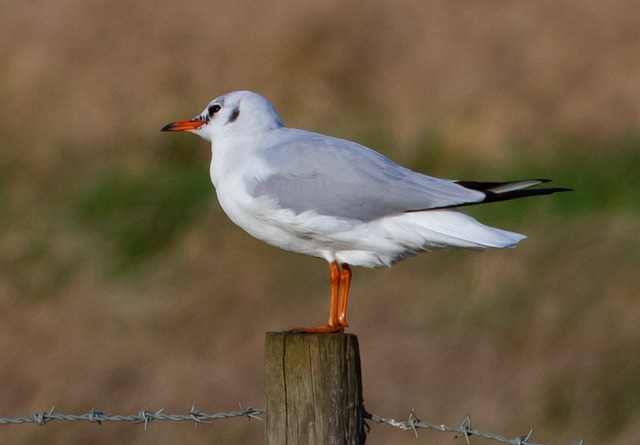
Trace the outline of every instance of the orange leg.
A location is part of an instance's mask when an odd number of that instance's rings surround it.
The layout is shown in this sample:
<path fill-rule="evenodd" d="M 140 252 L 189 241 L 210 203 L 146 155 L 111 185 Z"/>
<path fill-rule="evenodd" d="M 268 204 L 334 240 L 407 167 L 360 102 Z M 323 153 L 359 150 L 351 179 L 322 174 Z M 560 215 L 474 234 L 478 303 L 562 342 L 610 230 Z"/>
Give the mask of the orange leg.
<path fill-rule="evenodd" d="M 351 270 L 348 264 L 344 264 L 340 273 L 340 300 L 337 324 L 344 329 L 348 326 L 346 319 L 346 315 L 348 299 L 349 289 L 352 276 Z"/>
<path fill-rule="evenodd" d="M 339 326 L 338 320 L 339 312 L 338 314 L 339 306 L 339 292 L 341 281 L 341 272 L 339 266 L 336 262 L 329 263 L 330 271 L 330 308 L 329 313 L 328 326 Z"/>
<path fill-rule="evenodd" d="M 329 264 L 330 270 L 330 283 L 331 287 L 330 298 L 330 304 L 328 324 L 326 326 L 322 326 L 303 328 L 292 328 L 288 330 L 292 332 L 311 333 L 342 333 L 347 326 L 346 319 L 346 314 L 349 286 L 351 279 L 351 269 L 347 264 L 343 264 L 342 271 L 336 261 Z"/>

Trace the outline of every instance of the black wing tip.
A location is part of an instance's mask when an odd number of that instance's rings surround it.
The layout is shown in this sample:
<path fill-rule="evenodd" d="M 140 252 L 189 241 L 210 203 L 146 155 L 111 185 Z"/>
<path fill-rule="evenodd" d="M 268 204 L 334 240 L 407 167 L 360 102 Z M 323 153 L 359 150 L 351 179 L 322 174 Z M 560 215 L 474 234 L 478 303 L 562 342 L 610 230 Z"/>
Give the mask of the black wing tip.
<path fill-rule="evenodd" d="M 455 183 L 469 189 L 480 191 L 487 194 L 500 194 L 500 192 L 496 192 L 490 189 L 503 185 L 507 185 L 513 183 L 523 183 L 530 182 L 533 184 L 522 186 L 518 190 L 523 190 L 533 188 L 543 184 L 552 182 L 552 180 L 547 178 L 531 178 L 529 179 L 510 181 L 495 182 L 473 181 L 467 181 L 463 180 L 455 181 Z M 574 191 L 570 188 L 560 187 L 553 187 L 555 188 L 535 189 L 530 191 L 536 190 L 541 191 L 551 190 L 559 192 L 564 191 Z M 512 190 L 504 193 L 510 193 L 517 190 Z"/>
<path fill-rule="evenodd" d="M 548 191 L 548 194 L 559 192 L 574 191 L 574 189 L 565 187 L 550 187 L 552 188 L 534 189 L 531 191 Z M 535 179 L 530 179 L 530 181 L 539 181 L 539 184 L 532 185 L 525 188 L 535 187 L 539 185 L 549 183 L 553 181 L 552 179 L 542 178 L 537 178 Z"/>
<path fill-rule="evenodd" d="M 545 179 L 539 178 L 537 179 L 531 179 L 531 181 L 539 181 L 540 183 L 525 188 L 532 188 L 531 192 L 535 192 L 537 191 L 551 193 L 559 192 L 574 191 L 574 189 L 565 187 L 554 187 L 537 189 L 533 188 L 533 187 L 535 187 L 539 185 L 549 183 L 553 181 L 550 179 Z"/>
<path fill-rule="evenodd" d="M 565 187 L 553 187 L 555 188 L 549 188 L 555 192 L 575 191 L 574 190 L 574 189 Z M 535 181 L 540 181 L 540 184 L 536 184 L 538 185 L 551 182 L 554 180 L 543 178 L 539 178 L 537 179 L 532 179 Z"/>
<path fill-rule="evenodd" d="M 536 186 L 545 183 L 551 182 L 551 179 L 527 179 L 529 180 L 515 181 L 510 182 L 527 182 L 527 181 L 538 182 L 538 184 L 532 184 L 522 188 L 501 193 L 493 192 L 489 189 L 509 182 L 487 182 L 465 181 L 455 181 L 461 186 L 481 192 L 485 194 L 485 199 L 478 201 L 455 204 L 455 205 L 426 209 L 410 210 L 409 212 L 444 209 L 478 205 L 535 196 L 549 195 L 558 192 L 565 192 L 574 191 L 573 189 L 564 187 L 533 188 Z"/>

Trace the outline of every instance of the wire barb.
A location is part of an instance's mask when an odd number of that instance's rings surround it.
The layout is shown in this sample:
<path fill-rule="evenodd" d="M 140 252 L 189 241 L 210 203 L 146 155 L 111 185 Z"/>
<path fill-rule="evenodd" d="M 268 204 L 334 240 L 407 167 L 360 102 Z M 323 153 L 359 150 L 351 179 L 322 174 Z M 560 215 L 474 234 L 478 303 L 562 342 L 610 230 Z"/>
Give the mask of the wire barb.
<path fill-rule="evenodd" d="M 413 431 L 416 438 L 420 437 L 419 436 L 415 425 L 421 421 L 419 420 L 415 414 L 416 409 L 412 408 L 409 414 L 408 420 L 407 423 L 409 427 Z"/>
<path fill-rule="evenodd" d="M 466 416 L 462 423 L 460 424 L 459 429 L 462 433 L 462 435 L 458 436 L 454 436 L 454 438 L 464 437 L 467 444 L 468 445 L 470 445 L 470 436 L 472 435 L 471 420 L 470 416 Z"/>
<path fill-rule="evenodd" d="M 34 413 L 31 417 L 33 418 L 34 422 L 38 424 L 39 425 L 44 425 L 48 422 L 55 419 L 52 418 L 53 413 L 55 409 L 55 405 L 50 408 L 49 412 Z"/>
<path fill-rule="evenodd" d="M 88 420 L 93 423 L 98 423 L 96 424 L 102 425 L 102 418 L 104 413 L 99 411 L 94 411 L 96 410 L 92 409 L 91 410 L 88 414 Z"/>

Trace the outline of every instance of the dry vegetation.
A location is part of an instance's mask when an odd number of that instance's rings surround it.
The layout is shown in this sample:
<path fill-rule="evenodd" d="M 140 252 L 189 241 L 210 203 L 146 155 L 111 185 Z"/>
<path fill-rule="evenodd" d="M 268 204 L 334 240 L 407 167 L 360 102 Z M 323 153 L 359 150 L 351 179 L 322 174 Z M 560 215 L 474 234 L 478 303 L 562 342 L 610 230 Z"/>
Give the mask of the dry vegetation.
<path fill-rule="evenodd" d="M 233 410 L 239 401 L 263 406 L 263 332 L 322 320 L 326 311 L 327 273 L 324 262 L 274 250 L 236 229 L 219 210 L 207 178 L 208 146 L 194 137 L 158 133 L 166 122 L 195 115 L 213 97 L 235 89 L 253 89 L 272 99 L 288 124 L 361 141 L 412 167 L 443 176 L 471 179 L 511 179 L 522 175 L 549 176 L 577 192 L 473 211 L 481 220 L 531 236 L 514 251 L 427 254 L 384 270 L 356 270 L 350 310 L 351 331 L 360 335 L 367 409 L 386 416 L 404 417 L 413 406 L 424 420 L 454 424 L 470 413 L 476 427 L 513 436 L 535 427 L 537 441 L 566 445 L 583 437 L 590 444 L 630 444 L 640 435 L 640 261 L 638 183 L 640 164 L 640 11 L 633 0 L 367 2 L 313 1 L 249 2 L 63 1 L 6 1 L 0 16 L 0 409 L 0 417 L 20 416 L 56 405 L 60 411 L 81 413 L 94 407 L 112 413 L 133 413 L 143 409 L 188 410 L 194 402 L 203 411 Z M 261 424 L 230 420 L 194 429 L 186 424 L 153 424 L 148 432 L 130 425 L 1 426 L 0 444 L 113 443 L 261 443 Z M 443 435 L 421 439 L 374 425 L 368 442 L 374 445 L 454 441 Z"/>

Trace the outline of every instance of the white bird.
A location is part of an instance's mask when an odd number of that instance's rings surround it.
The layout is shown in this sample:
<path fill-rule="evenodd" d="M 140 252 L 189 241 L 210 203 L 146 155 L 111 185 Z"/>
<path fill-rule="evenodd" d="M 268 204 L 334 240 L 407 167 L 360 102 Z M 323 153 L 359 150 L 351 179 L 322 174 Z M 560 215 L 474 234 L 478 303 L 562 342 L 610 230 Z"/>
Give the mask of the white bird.
<path fill-rule="evenodd" d="M 422 251 L 456 248 L 482 249 L 514 247 L 525 235 L 486 226 L 455 208 L 465 206 L 569 190 L 562 188 L 527 189 L 548 181 L 537 179 L 508 182 L 470 182 L 435 178 L 404 168 L 376 151 L 350 141 L 298 129 L 287 128 L 270 102 L 259 94 L 247 91 L 237 91 L 214 99 L 196 118 L 169 123 L 161 131 L 189 131 L 212 143 L 210 175 L 221 206 L 231 220 L 251 235 L 281 249 L 326 259 L 330 266 L 331 300 L 327 326 L 292 329 L 305 332 L 343 332 L 347 325 L 346 314 L 351 274 L 350 265 L 369 267 L 387 266 Z"/>

